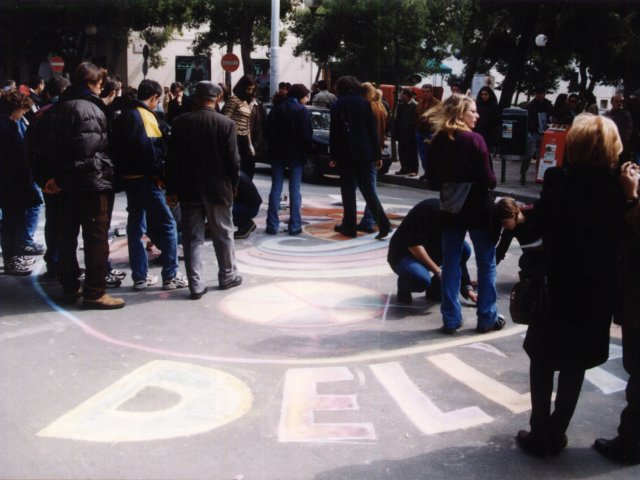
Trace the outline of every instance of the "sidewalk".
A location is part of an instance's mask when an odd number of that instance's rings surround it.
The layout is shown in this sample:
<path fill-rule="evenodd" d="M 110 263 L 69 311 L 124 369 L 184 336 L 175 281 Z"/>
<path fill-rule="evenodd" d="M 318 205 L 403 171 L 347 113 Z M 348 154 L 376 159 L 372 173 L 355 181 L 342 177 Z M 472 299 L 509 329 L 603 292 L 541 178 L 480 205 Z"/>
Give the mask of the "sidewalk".
<path fill-rule="evenodd" d="M 494 191 L 497 196 L 510 196 L 524 203 L 533 203 L 538 199 L 543 184 L 535 182 L 536 165 L 532 162 L 527 175 L 527 181 L 524 187 L 520 185 L 520 161 L 509 160 L 505 161 L 505 182 L 501 184 L 502 166 L 502 159 L 498 156 L 493 156 L 493 166 L 497 179 L 497 185 Z M 379 182 L 396 185 L 401 185 L 428 190 L 427 183 L 418 179 L 424 172 L 421 167 L 418 177 L 399 176 L 394 174 L 400 167 L 399 162 L 395 162 L 391 166 L 389 173 L 381 178 Z"/>

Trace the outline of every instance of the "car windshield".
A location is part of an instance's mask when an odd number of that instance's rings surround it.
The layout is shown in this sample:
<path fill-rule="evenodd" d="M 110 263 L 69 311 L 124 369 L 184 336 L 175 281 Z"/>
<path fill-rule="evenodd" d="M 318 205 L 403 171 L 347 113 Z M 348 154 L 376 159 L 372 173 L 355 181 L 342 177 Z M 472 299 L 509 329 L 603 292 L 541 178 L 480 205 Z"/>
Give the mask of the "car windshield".
<path fill-rule="evenodd" d="M 318 129 L 329 130 L 330 124 L 330 115 L 329 111 L 323 111 L 311 110 L 311 121 L 313 130 Z"/>

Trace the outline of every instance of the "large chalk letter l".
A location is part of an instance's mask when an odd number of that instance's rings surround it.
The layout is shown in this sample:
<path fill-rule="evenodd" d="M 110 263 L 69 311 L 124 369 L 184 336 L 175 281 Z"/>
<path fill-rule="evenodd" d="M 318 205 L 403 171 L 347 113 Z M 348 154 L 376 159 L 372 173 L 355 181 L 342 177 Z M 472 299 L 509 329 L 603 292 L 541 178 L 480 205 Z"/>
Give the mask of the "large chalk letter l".
<path fill-rule="evenodd" d="M 145 441 L 193 435 L 211 430 L 241 417 L 251 408 L 252 394 L 248 386 L 236 378 L 222 371 L 190 364 L 167 361 L 152 361 L 124 377 L 67 413 L 39 432 L 38 436 L 101 442 Z M 169 408 L 146 411 L 127 411 L 119 408 L 147 387 L 155 387 L 168 390 L 179 397 L 177 403 Z"/>
<path fill-rule="evenodd" d="M 492 421 L 493 419 L 476 406 L 444 412 L 439 409 L 428 396 L 421 392 L 408 376 L 400 364 L 396 362 L 370 365 L 371 369 L 380 382 L 384 386 L 406 416 L 422 433 L 430 435 L 478 426 Z"/>

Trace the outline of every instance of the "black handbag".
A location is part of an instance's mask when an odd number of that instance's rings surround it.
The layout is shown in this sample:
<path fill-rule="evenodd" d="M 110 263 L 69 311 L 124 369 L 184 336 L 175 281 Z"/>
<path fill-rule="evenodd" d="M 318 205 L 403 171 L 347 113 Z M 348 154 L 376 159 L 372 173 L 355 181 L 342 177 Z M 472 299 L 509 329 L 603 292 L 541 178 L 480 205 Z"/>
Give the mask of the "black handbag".
<path fill-rule="evenodd" d="M 513 287 L 511 292 L 509 308 L 511 317 L 514 323 L 526 325 L 530 325 L 546 317 L 549 313 L 550 301 L 548 281 L 546 276 L 537 271 L 519 271 L 520 280 Z"/>

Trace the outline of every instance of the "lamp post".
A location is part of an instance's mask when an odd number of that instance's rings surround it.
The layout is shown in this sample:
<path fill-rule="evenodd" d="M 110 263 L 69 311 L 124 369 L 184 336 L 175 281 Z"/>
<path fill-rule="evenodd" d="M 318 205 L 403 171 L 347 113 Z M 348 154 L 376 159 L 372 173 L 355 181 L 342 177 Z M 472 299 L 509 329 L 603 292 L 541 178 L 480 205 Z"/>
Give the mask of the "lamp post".
<path fill-rule="evenodd" d="M 322 0 L 303 0 L 303 5 L 310 9 L 313 16 L 315 16 L 318 9 L 321 5 L 322 4 Z"/>
<path fill-rule="evenodd" d="M 273 97 L 277 90 L 279 81 L 279 66 L 278 62 L 279 58 L 279 34 L 280 0 L 271 0 L 271 33 L 270 62 L 270 95 Z"/>

